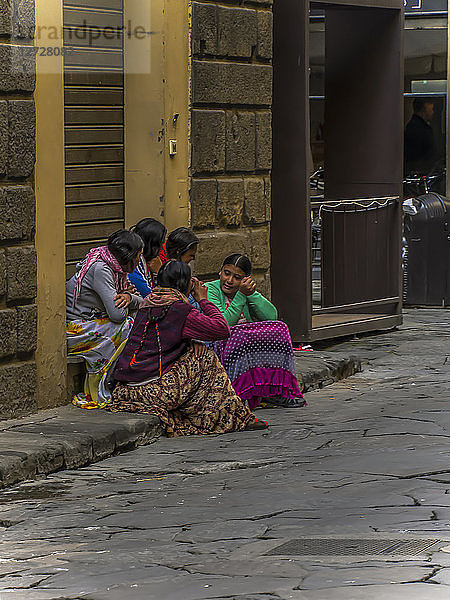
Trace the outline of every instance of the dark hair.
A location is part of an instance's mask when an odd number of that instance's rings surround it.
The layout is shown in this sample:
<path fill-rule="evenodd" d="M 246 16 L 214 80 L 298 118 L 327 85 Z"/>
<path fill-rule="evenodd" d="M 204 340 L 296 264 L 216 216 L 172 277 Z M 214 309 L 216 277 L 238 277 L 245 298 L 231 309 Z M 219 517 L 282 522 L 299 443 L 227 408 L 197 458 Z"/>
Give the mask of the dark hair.
<path fill-rule="evenodd" d="M 107 247 L 117 260 L 122 268 L 126 269 L 137 256 L 144 246 L 142 239 L 136 233 L 125 230 L 119 230 L 110 235 L 107 242 Z"/>
<path fill-rule="evenodd" d="M 165 288 L 171 288 L 176 289 L 187 295 L 189 291 L 189 287 L 191 280 L 191 269 L 188 264 L 181 261 L 170 260 L 162 265 L 162 266 L 158 273 L 158 285 Z"/>
<path fill-rule="evenodd" d="M 192 230 L 185 227 L 180 227 L 170 233 L 167 240 L 166 247 L 167 258 L 172 259 L 179 260 L 181 256 L 194 246 L 198 246 L 199 240 Z"/>
<path fill-rule="evenodd" d="M 140 236 L 144 243 L 144 247 L 143 254 L 146 261 L 150 261 L 158 256 L 163 246 L 167 230 L 165 226 L 154 218 L 146 218 L 141 220 L 129 230 Z"/>
<path fill-rule="evenodd" d="M 433 100 L 421 98 L 415 98 L 413 102 L 413 109 L 414 113 L 421 112 L 424 108 L 426 104 L 434 104 Z"/>
<path fill-rule="evenodd" d="M 251 275 L 252 270 L 252 266 L 250 261 L 247 256 L 237 253 L 229 256 L 223 261 L 222 268 L 226 265 L 232 265 L 241 269 L 247 277 Z"/>

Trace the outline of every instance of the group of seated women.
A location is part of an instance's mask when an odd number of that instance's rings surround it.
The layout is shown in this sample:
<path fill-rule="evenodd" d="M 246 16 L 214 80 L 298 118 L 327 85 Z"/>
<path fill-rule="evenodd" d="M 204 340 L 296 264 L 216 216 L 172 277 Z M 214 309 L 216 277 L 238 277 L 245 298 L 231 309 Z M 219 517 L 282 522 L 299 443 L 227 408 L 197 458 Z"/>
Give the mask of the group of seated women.
<path fill-rule="evenodd" d="M 76 272 L 66 285 L 67 337 L 69 356 L 84 357 L 87 369 L 84 392 L 76 395 L 73 401 L 79 407 L 154 414 L 160 418 L 168 436 L 221 433 L 267 428 L 267 423 L 256 418 L 252 411 L 261 406 L 295 408 L 305 405 L 296 378 L 292 343 L 287 326 L 277 319 L 277 309 L 256 288 L 249 259 L 239 253 L 225 258 L 220 268 L 218 280 L 204 284 L 192 275 L 189 263 L 195 259 L 199 241 L 192 231 L 182 226 L 167 236 L 166 227 L 154 219 L 144 219 L 129 230 L 120 230 L 110 236 L 106 246 L 92 249 L 77 267 Z"/>

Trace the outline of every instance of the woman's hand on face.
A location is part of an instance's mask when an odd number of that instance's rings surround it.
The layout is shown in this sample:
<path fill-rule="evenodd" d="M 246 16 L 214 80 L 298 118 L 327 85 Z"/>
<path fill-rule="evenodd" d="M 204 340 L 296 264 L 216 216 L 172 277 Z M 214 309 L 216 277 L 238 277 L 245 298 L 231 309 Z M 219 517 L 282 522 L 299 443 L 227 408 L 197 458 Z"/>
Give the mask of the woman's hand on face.
<path fill-rule="evenodd" d="M 245 295 L 245 296 L 249 296 L 253 294 L 256 290 L 256 284 L 251 277 L 246 277 L 241 280 L 239 291 Z"/>
<path fill-rule="evenodd" d="M 128 307 L 131 302 L 132 298 L 130 292 L 122 292 L 124 293 L 117 294 L 114 299 L 115 301 L 115 306 L 120 309 L 123 309 Z"/>
<path fill-rule="evenodd" d="M 192 294 L 196 301 L 199 302 L 202 300 L 206 300 L 208 295 L 208 289 L 203 282 L 201 282 L 196 278 L 195 277 L 191 279 L 193 283 Z"/>
<path fill-rule="evenodd" d="M 204 344 L 199 342 L 195 342 L 193 341 L 192 343 L 192 347 L 194 354 L 196 357 L 201 358 L 206 354 L 207 350 L 207 346 Z"/>

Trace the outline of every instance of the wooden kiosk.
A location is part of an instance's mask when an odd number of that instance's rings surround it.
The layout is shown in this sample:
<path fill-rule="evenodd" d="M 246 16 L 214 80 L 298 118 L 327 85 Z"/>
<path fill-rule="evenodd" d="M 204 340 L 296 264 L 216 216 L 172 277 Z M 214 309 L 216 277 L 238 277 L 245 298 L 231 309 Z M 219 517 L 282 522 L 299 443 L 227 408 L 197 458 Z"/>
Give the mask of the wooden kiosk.
<path fill-rule="evenodd" d="M 312 309 L 310 166 L 309 55 L 308 45 L 310 5 L 308 0 L 279 0 L 274 3 L 274 77 L 272 205 L 272 296 L 295 341 L 312 341 L 374 330 L 389 329 L 401 323 L 401 251 L 403 136 L 403 0 L 321 0 L 313 5 L 325 11 L 325 177 L 322 220 L 322 305 Z"/>

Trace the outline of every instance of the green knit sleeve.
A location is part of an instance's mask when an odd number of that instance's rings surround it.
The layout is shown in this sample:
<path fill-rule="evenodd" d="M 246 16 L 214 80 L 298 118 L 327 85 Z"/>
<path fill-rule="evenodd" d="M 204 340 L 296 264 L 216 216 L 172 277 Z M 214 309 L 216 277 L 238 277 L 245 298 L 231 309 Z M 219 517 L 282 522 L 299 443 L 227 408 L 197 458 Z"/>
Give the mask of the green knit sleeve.
<path fill-rule="evenodd" d="M 263 295 L 258 292 L 256 292 L 247 298 L 249 311 L 251 316 L 254 321 L 274 321 L 278 319 L 278 313 L 276 307 L 267 299 Z"/>

